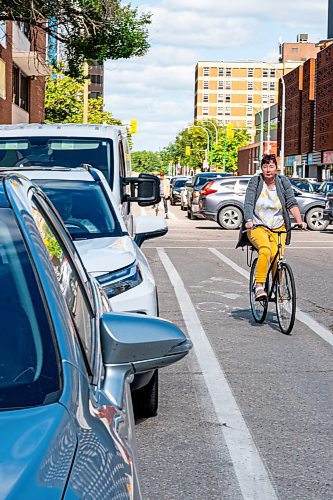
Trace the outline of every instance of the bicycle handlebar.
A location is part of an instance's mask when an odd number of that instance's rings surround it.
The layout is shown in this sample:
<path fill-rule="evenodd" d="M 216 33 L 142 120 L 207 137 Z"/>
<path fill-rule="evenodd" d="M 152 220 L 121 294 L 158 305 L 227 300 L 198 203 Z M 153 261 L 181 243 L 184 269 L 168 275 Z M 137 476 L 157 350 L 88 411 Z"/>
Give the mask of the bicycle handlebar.
<path fill-rule="evenodd" d="M 259 227 L 263 227 L 274 233 L 279 234 L 287 234 L 293 230 L 297 229 L 301 229 L 302 231 L 302 225 L 300 224 L 294 224 L 289 230 L 279 231 L 273 229 L 263 224 L 256 224 L 250 229 L 246 229 L 241 232 L 243 233 L 247 233 L 247 232 L 257 228 Z"/>

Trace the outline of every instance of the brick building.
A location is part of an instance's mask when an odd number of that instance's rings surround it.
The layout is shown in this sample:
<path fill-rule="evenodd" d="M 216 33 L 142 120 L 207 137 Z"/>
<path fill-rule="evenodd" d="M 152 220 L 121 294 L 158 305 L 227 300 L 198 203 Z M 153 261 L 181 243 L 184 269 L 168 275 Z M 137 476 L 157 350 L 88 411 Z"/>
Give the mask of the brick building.
<path fill-rule="evenodd" d="M 46 36 L 42 31 L 30 28 L 26 23 L 7 22 L 0 22 L 0 124 L 23 123 L 34 123 L 43 121 L 44 117 L 45 76 L 49 71 L 45 64 Z"/>

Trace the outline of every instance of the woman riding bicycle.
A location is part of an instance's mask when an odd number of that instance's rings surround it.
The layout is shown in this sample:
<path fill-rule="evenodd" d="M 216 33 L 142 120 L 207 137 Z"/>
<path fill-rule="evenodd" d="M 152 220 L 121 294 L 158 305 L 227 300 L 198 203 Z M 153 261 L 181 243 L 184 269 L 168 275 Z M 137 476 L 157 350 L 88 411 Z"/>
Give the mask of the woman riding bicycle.
<path fill-rule="evenodd" d="M 266 300 L 265 282 L 270 264 L 277 251 L 277 234 L 273 231 L 278 231 L 289 230 L 291 226 L 290 217 L 288 211 L 289 210 L 297 223 L 304 229 L 308 226 L 302 220 L 299 208 L 290 182 L 288 178 L 284 176 L 277 175 L 277 163 L 275 155 L 264 155 L 261 162 L 262 173 L 258 176 L 253 176 L 248 185 L 245 198 L 244 211 L 245 228 L 249 230 L 248 237 L 253 246 L 258 250 L 258 261 L 256 273 L 256 281 L 255 300 Z M 290 233 L 282 235 L 282 253 L 284 250 L 284 246 L 290 243 Z M 274 276 L 275 271 L 276 263 L 275 263 L 272 271 Z M 268 227 L 254 227 L 257 225 L 264 225 Z"/>

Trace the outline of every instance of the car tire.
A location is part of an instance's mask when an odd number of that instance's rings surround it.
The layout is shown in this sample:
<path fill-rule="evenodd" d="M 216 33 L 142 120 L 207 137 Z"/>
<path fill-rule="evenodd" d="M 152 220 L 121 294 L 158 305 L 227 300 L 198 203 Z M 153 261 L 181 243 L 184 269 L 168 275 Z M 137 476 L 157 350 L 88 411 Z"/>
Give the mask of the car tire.
<path fill-rule="evenodd" d="M 217 221 L 220 226 L 224 229 L 229 230 L 238 229 L 242 223 L 243 215 L 241 210 L 237 207 L 231 205 L 222 208 L 219 212 L 217 217 Z"/>
<path fill-rule="evenodd" d="M 149 418 L 153 417 L 157 415 L 158 405 L 158 370 L 155 370 L 153 375 L 148 383 L 143 387 L 132 392 L 132 398 L 133 408 L 135 419 L 145 418 Z"/>
<path fill-rule="evenodd" d="M 323 210 L 325 210 L 321 207 L 312 207 L 307 213 L 305 217 L 305 220 L 309 229 L 314 231 L 318 231 L 325 230 L 329 223 L 330 222 L 323 219 Z"/>

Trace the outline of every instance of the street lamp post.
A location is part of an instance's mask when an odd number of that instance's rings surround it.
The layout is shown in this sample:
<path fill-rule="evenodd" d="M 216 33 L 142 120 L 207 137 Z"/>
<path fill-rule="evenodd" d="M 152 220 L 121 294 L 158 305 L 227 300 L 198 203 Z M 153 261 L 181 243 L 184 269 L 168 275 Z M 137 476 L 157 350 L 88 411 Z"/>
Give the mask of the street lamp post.
<path fill-rule="evenodd" d="M 218 130 L 215 124 L 214 123 L 214 122 L 208 120 L 204 120 L 204 123 L 209 123 L 214 127 L 215 131 L 215 144 L 218 145 Z"/>

